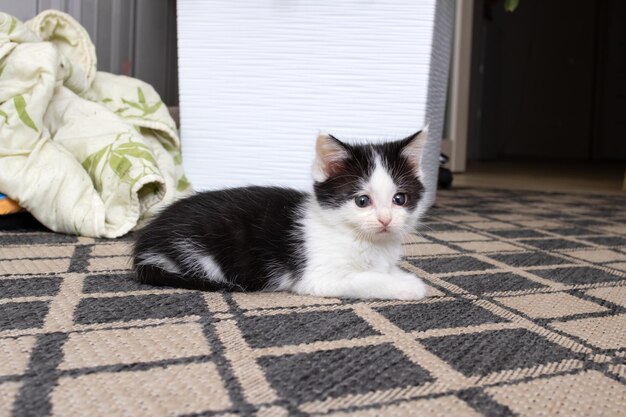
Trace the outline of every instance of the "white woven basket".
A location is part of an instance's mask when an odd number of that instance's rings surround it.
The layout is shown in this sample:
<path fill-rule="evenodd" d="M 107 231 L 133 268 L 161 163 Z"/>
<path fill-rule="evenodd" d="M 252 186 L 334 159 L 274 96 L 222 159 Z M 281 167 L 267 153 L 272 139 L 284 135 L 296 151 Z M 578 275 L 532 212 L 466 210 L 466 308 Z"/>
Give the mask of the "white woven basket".
<path fill-rule="evenodd" d="M 405 137 L 429 123 L 429 138 L 423 159 L 423 175 L 427 193 L 423 208 L 430 206 L 435 198 L 440 146 L 445 107 L 453 18 L 453 0 L 381 0 L 375 1 L 343 0 L 238 0 L 184 0 L 178 2 L 178 25 L 181 125 L 185 170 L 195 189 L 211 189 L 250 184 L 283 185 L 306 189 L 311 187 L 310 171 L 315 138 L 319 131 L 327 131 L 340 138 L 374 140 Z"/>

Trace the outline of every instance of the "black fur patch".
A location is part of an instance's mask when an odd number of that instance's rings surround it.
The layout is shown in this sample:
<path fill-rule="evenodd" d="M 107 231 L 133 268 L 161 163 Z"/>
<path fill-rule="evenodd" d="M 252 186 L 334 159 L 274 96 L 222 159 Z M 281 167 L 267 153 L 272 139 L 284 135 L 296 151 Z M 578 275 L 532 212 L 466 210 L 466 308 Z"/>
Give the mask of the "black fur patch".
<path fill-rule="evenodd" d="M 304 267 L 305 258 L 297 250 L 303 246 L 302 233 L 297 233 L 300 208 L 308 195 L 294 190 L 270 187 L 246 187 L 199 193 L 170 205 L 149 224 L 139 232 L 134 248 L 134 266 L 138 280 L 148 284 L 212 290 L 223 289 L 253 291 L 263 289 L 271 277 L 277 274 L 291 273 L 297 276 Z M 178 245 L 181 239 L 194 243 L 194 247 L 201 253 L 212 257 L 232 285 L 220 284 L 206 280 L 199 271 L 186 269 L 183 260 L 189 253 L 181 250 Z M 165 256 L 182 270 L 182 274 L 171 274 L 157 267 L 139 265 L 142 255 L 153 253 Z"/>
<path fill-rule="evenodd" d="M 416 173 L 416 168 L 402 153 L 403 149 L 415 138 L 417 134 L 402 140 L 378 144 L 364 144 L 352 145 L 339 142 L 348 151 L 348 156 L 336 170 L 334 174 L 323 182 L 315 182 L 314 187 L 315 196 L 322 207 L 337 208 L 343 205 L 347 201 L 355 198 L 360 191 L 363 183 L 367 181 L 372 174 L 375 167 L 375 157 L 379 155 L 384 167 L 389 173 L 400 192 L 406 193 L 407 197 L 406 207 L 411 210 L 415 209 L 424 191 L 423 185 L 419 180 Z"/>
<path fill-rule="evenodd" d="M 349 145 L 339 142 L 348 152 L 348 158 L 342 161 L 339 167 L 337 167 L 333 175 L 323 182 L 315 182 L 314 187 L 314 191 L 318 202 L 322 207 L 335 208 L 342 206 L 348 200 L 353 199 L 361 188 L 363 181 L 370 177 L 375 167 L 375 157 L 372 146 L 364 145 Z"/>
<path fill-rule="evenodd" d="M 416 168 L 402 153 L 403 149 L 411 142 L 415 135 L 402 140 L 375 145 L 374 147 L 381 157 L 383 164 L 391 176 L 399 192 L 405 193 L 407 196 L 405 207 L 411 210 L 415 209 L 424 192 L 424 187 L 418 177 Z"/>

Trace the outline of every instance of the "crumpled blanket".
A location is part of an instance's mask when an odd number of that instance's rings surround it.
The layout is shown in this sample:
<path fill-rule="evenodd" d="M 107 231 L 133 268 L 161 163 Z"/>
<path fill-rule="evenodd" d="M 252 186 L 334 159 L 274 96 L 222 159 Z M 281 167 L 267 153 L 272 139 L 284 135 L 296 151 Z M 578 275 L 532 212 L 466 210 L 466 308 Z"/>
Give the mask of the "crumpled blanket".
<path fill-rule="evenodd" d="M 137 227 L 161 207 L 190 192 L 192 188 L 183 173 L 179 139 L 174 121 L 155 90 L 149 85 L 137 79 L 96 71 L 96 51 L 85 29 L 69 15 L 55 10 L 49 10 L 24 23 L 7 14 L 0 13 L 0 191 L 17 201 L 43 224 L 54 231 L 93 237 L 118 237 Z"/>

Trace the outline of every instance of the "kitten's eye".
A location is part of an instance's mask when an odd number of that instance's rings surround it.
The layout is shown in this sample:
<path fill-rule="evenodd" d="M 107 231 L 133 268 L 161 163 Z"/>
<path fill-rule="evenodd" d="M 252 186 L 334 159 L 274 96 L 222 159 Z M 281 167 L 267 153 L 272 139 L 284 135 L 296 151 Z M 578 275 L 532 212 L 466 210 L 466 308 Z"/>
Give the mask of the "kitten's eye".
<path fill-rule="evenodd" d="M 406 194 L 402 193 L 398 193 L 394 195 L 393 200 L 394 204 L 401 206 L 405 204 L 406 202 Z"/>
<path fill-rule="evenodd" d="M 370 203 L 370 198 L 366 195 L 362 195 L 355 198 L 355 202 L 357 206 L 362 208 L 368 206 Z"/>

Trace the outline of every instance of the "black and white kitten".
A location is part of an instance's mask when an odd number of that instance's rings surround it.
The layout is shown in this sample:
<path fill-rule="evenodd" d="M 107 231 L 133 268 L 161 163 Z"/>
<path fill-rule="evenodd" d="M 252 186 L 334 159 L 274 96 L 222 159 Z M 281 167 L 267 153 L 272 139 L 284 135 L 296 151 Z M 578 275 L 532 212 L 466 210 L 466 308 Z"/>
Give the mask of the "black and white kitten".
<path fill-rule="evenodd" d="M 401 244 L 404 237 L 414 231 L 421 213 L 418 207 L 424 188 L 419 179 L 419 161 L 427 133 L 423 131 L 402 140 L 380 144 L 349 145 L 325 133 L 317 137 L 316 156 L 313 167 L 314 192 L 310 194 L 290 189 L 271 187 L 245 187 L 199 193 L 170 205 L 139 232 L 134 248 L 134 267 L 138 281 L 149 284 L 212 290 L 257 291 L 284 291 L 321 296 L 391 299 L 418 299 L 426 296 L 426 287 L 420 279 L 396 266 L 402 254 Z"/>

